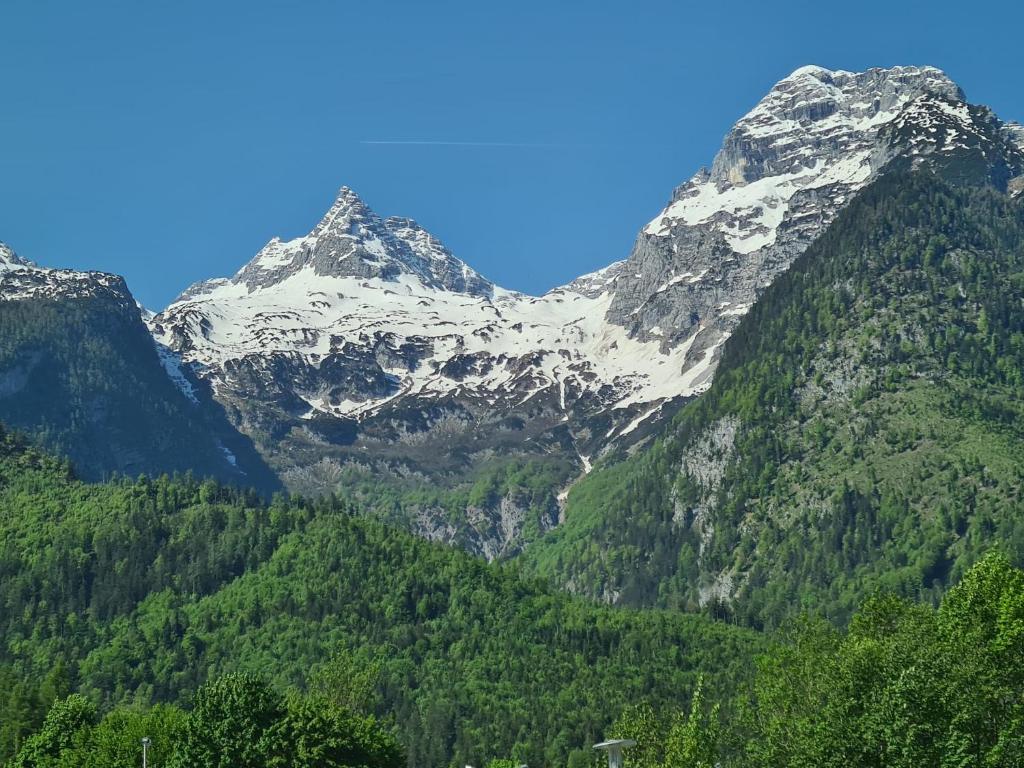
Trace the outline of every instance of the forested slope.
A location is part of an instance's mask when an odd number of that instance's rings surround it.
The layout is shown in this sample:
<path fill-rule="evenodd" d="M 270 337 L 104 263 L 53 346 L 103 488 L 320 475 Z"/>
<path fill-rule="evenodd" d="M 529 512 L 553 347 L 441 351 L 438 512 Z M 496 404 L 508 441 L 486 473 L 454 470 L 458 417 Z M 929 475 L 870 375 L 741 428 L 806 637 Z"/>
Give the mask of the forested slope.
<path fill-rule="evenodd" d="M 625 603 L 693 609 L 705 606 L 760 626 L 808 607 L 842 622 L 862 598 L 880 587 L 932 600 L 988 549 L 1000 544 L 1018 564 L 1024 554 L 1024 418 L 1024 205 L 986 185 L 953 186 L 928 171 L 894 171 L 864 191 L 791 269 L 767 290 L 725 346 L 718 376 L 708 393 L 686 407 L 652 449 L 626 461 L 599 468 L 570 493 L 565 524 L 535 544 L 525 555 L 534 568 L 577 591 Z"/>
<path fill-rule="evenodd" d="M 7 433 L 0 442 L 0 670 L 9 692 L 0 719 L 5 754 L 37 724 L 50 699 L 78 689 L 103 708 L 122 703 L 187 702 L 201 683 L 222 672 L 255 671 L 279 688 L 303 687 L 325 662 L 340 655 L 356 668 L 382 664 L 374 705 L 380 715 L 393 715 L 412 765 L 443 765 L 511 754 L 535 764 L 562 761 L 598 736 L 626 702 L 644 697 L 664 704 L 685 702 L 700 670 L 706 670 L 722 694 L 746 674 L 759 637 L 700 616 L 604 609 L 522 578 L 513 566 L 492 566 L 456 550 L 429 543 L 353 514 L 344 500 L 330 497 L 313 503 L 278 496 L 272 504 L 210 482 L 145 479 L 90 485 L 72 479 L 65 464 L 41 454 Z"/>

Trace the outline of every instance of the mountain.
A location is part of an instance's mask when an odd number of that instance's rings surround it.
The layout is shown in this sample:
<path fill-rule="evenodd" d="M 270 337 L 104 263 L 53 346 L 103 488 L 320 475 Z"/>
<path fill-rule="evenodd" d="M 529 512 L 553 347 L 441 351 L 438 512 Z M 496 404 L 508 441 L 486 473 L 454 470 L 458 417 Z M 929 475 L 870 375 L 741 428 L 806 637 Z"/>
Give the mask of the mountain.
<path fill-rule="evenodd" d="M 843 207 L 897 157 L 943 151 L 940 137 L 927 132 L 934 120 L 941 122 L 949 110 L 968 110 L 961 89 L 942 72 L 930 67 L 899 67 L 854 73 L 807 66 L 781 81 L 729 131 L 709 170 L 703 169 L 676 190 L 669 205 L 641 231 L 629 259 L 621 268 L 609 319 L 628 328 L 631 337 L 663 337 L 666 344 L 690 343 L 687 359 L 692 365 L 710 351 L 714 355 L 759 294 L 824 231 Z M 989 117 L 966 112 L 947 116 L 970 126 Z M 916 126 L 924 132 L 916 145 L 907 134 Z"/>
<path fill-rule="evenodd" d="M 722 610 L 754 625 L 774 624 L 796 610 L 809 609 L 843 621 L 860 599 L 879 588 L 932 600 L 990 548 L 1002 548 L 1015 562 L 1024 562 L 1024 533 L 1020 513 L 1024 489 L 1024 280 L 1024 199 L 1006 193 L 1006 169 L 1019 175 L 1024 167 L 1017 148 L 983 155 L 958 124 L 956 150 L 914 168 L 898 166 L 862 191 L 825 232 L 761 297 L 725 345 L 716 381 L 698 401 L 683 408 L 651 450 L 620 464 L 598 468 L 569 494 L 565 524 L 526 552 L 536 569 L 577 591 L 617 602 Z"/>
<path fill-rule="evenodd" d="M 537 298 L 502 289 L 478 274 L 412 220 L 377 216 L 353 191 L 344 187 L 325 217 L 307 236 L 285 242 L 275 238 L 232 277 L 196 284 L 149 322 L 154 336 L 205 381 L 236 427 L 250 438 L 290 489 L 317 494 L 373 477 L 407 489 L 396 514 L 428 537 L 454 541 L 489 556 L 508 554 L 560 523 L 565 488 L 602 456 L 634 450 L 681 404 L 708 389 L 724 343 L 759 297 L 832 223 L 858 192 L 896 164 L 955 158 L 949 173 L 980 174 L 1002 188 L 1017 183 L 1021 129 L 965 102 L 963 92 L 941 71 L 928 67 L 899 67 L 852 73 L 805 66 L 780 82 L 730 130 L 714 162 L 676 190 L 668 206 L 640 232 L 628 258 Z M 548 491 L 527 494 L 488 479 L 544 465 Z M 422 501 L 423 488 L 477 488 L 483 483 L 499 489 L 459 511 L 461 496 Z"/>
<path fill-rule="evenodd" d="M 485 765 L 490 758 L 511 754 L 535 764 L 589 764 L 592 745 L 622 707 L 643 697 L 657 705 L 681 707 L 702 670 L 722 697 L 749 675 L 751 657 L 764 645 L 755 633 L 693 615 L 611 609 L 560 593 L 503 565 L 490 565 L 461 552 L 366 519 L 348 499 L 336 497 L 312 503 L 276 496 L 272 504 L 210 481 L 158 478 L 89 485 L 70 478 L 64 465 L 0 430 L 0 677 L 13 695 L 0 697 L 0 763 L 35 725 L 25 712 L 46 688 L 80 692 L 105 710 L 121 703 L 135 708 L 160 701 L 186 704 L 200 685 L 226 671 L 258 673 L 279 689 L 305 686 L 326 670 L 350 697 L 367 696 L 363 705 L 389 719 L 416 766 Z"/>
<path fill-rule="evenodd" d="M 7 245 L 0 245 L 0 365 L 0 420 L 35 435 L 46 447 L 70 458 L 84 478 L 101 479 L 115 472 L 131 475 L 190 471 L 236 483 L 270 489 L 278 484 L 247 438 L 237 433 L 225 419 L 219 406 L 201 397 L 202 385 L 176 364 L 171 353 L 156 346 L 123 279 L 111 274 L 42 268 L 18 256 Z"/>
<path fill-rule="evenodd" d="M 680 385 L 676 358 L 659 350 L 659 343 L 637 342 L 603 320 L 610 298 L 599 272 L 537 298 L 498 288 L 453 256 L 439 241 L 410 219 L 380 218 L 352 191 L 344 187 L 330 210 L 308 236 L 284 243 L 275 238 L 233 277 L 195 285 L 150 322 L 155 336 L 196 366 L 198 373 L 214 382 L 218 396 L 246 411 L 240 418 L 248 431 L 275 440 L 300 431 L 326 449 L 349 442 L 364 451 L 371 444 L 403 443 L 411 465 L 443 470 L 463 466 L 495 446 L 479 444 L 485 432 L 511 432 L 513 436 L 485 435 L 498 444 L 540 442 L 579 450 L 578 460 L 586 466 L 589 452 L 605 438 L 574 427 L 611 410 L 621 422 L 634 403 L 647 403 L 700 389 L 697 372 Z M 443 436 L 448 456 L 422 445 Z M 242 406 L 255 395 L 261 405 Z"/>
<path fill-rule="evenodd" d="M 335 489 L 344 471 L 353 466 L 449 483 L 504 459 L 564 459 L 547 499 L 525 520 L 525 510 L 504 498 L 492 504 L 470 546 L 492 555 L 519 538 L 526 524 L 542 531 L 557 522 L 557 489 L 612 435 L 633 429 L 628 420 L 642 406 L 701 389 L 701 370 L 695 369 L 677 381 L 684 350 L 662 351 L 659 341 L 639 342 L 603 319 L 612 298 L 598 273 L 538 298 L 500 289 L 455 258 L 441 243 L 409 219 L 380 218 L 349 189 L 344 190 L 310 235 L 288 242 L 273 240 L 233 277 L 194 285 L 149 323 L 157 342 L 173 350 L 206 382 L 238 428 L 251 437 L 290 488 L 313 493 Z M 429 514 L 419 530 L 447 539 L 455 533 Z"/>

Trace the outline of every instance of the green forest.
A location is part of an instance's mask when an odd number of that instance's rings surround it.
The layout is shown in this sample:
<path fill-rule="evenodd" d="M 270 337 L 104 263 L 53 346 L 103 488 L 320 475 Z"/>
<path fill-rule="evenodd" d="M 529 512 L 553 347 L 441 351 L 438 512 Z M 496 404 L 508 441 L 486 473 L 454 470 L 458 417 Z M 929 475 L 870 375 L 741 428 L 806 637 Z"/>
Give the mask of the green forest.
<path fill-rule="evenodd" d="M 600 757 L 585 747 L 598 733 L 637 741 L 628 753 L 628 764 L 637 768 L 683 768 L 805 766 L 914 768 L 918 766 L 1015 766 L 1024 759 L 1024 573 L 995 553 L 976 564 L 935 608 L 885 594 L 868 599 L 843 631 L 821 618 L 801 617 L 765 640 L 751 661 L 752 674 L 729 687 L 700 675 L 686 702 L 653 699 L 654 686 L 620 702 L 615 720 L 595 722 L 597 730 L 568 736 L 569 755 L 533 754 L 528 740 L 511 746 L 513 758 L 493 757 L 509 744 L 496 740 L 475 755 L 492 768 L 510 768 L 532 758 L 539 764 L 599 765 Z M 93 695 L 66 692 L 67 677 L 49 675 L 45 697 L 52 697 L 44 717 L 24 715 L 25 732 L 13 734 L 10 725 L 18 715 L 9 700 L 3 713 L 8 764 L 18 767 L 136 766 L 142 738 L 147 738 L 153 765 L 252 768 L 264 766 L 394 768 L 413 764 L 407 722 L 371 714 L 386 687 L 388 661 L 339 655 L 308 680 L 304 690 L 292 687 L 283 692 L 255 673 L 227 673 L 203 683 L 184 705 L 129 700 L 100 710 Z M 506 703 L 526 707 L 537 701 L 522 688 L 505 690 Z M 492 701 L 488 717 L 515 717 Z M 439 754 L 430 764 L 443 765 L 452 761 Z M 547 711 L 550 718 L 566 717 L 568 711 Z"/>
<path fill-rule="evenodd" d="M 1024 563 L 1024 373 L 1024 204 L 992 189 L 953 186 L 927 171 L 890 173 L 862 192 L 791 268 L 768 288 L 725 345 L 711 390 L 679 411 L 672 425 L 647 451 L 600 466 L 570 492 L 565 523 L 526 551 L 526 560 L 534 571 L 593 595 L 619 593 L 621 603 L 708 611 L 759 628 L 778 626 L 788 618 L 809 610 L 844 625 L 863 599 L 879 589 L 931 604 L 996 542 L 1016 564 Z"/>
<path fill-rule="evenodd" d="M 493 565 L 360 516 L 340 497 L 308 501 L 278 495 L 273 502 L 211 482 L 159 477 L 88 485 L 73 478 L 66 463 L 46 456 L 15 435 L 6 434 L 0 442 L 0 597 L 3 643 L 0 670 L 8 695 L 0 701 L 0 754 L 10 760 L 38 729 L 50 707 L 69 693 L 80 694 L 98 714 L 143 709 L 159 703 L 187 706 L 204 686 L 228 674 L 253 674 L 282 696 L 309 694 L 318 678 L 336 668 L 355 670 L 348 678 L 376 669 L 366 712 L 395 728 L 410 765 L 483 764 L 488 758 L 509 756 L 534 765 L 590 760 L 586 750 L 625 705 L 642 697 L 660 706 L 683 706 L 703 672 L 717 691 L 734 690 L 742 683 L 763 640 L 755 633 L 692 614 L 612 609 L 564 594 L 519 573 L 515 564 Z"/>

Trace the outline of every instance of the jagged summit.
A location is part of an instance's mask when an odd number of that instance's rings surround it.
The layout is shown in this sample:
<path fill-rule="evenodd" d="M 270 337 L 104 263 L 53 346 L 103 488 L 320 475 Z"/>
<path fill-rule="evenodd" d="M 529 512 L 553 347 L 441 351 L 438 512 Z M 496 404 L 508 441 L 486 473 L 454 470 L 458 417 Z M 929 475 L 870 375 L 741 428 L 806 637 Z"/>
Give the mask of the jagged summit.
<path fill-rule="evenodd" d="M 922 85 L 927 89 L 937 93 L 946 93 L 960 99 L 966 98 L 959 87 L 942 69 L 928 65 L 920 66 L 906 65 L 871 68 L 862 72 L 856 72 L 844 70 L 834 70 L 814 64 L 802 66 L 781 80 L 772 89 L 777 89 L 785 83 L 805 79 L 812 79 L 831 85 L 841 85 L 857 82 L 883 82 Z"/>
<path fill-rule="evenodd" d="M 691 180 L 677 189 L 669 206 L 644 229 L 645 235 L 670 236 L 674 227 L 710 224 L 734 253 L 747 254 L 773 244 L 792 198 L 801 190 L 843 189 L 845 194 L 863 185 L 889 158 L 875 151 L 881 128 L 894 120 L 907 105 L 926 93 L 957 101 L 964 99 L 961 89 L 940 70 L 930 67 L 898 67 L 854 73 L 810 66 L 799 69 L 775 85 L 768 94 L 729 131 L 709 170 L 702 169 Z"/>
<path fill-rule="evenodd" d="M 755 107 L 739 120 L 727 136 L 711 168 L 709 181 L 718 185 L 750 183 L 766 177 L 793 173 L 821 165 L 832 155 L 850 150 L 852 142 L 870 139 L 881 125 L 894 119 L 903 107 L 921 95 L 931 93 L 959 101 L 965 99 L 962 90 L 940 70 L 932 67 L 896 67 L 889 69 L 871 69 L 861 73 L 828 70 L 813 66 L 800 69 L 775 85 Z"/>
<path fill-rule="evenodd" d="M 1021 144 L 1020 133 L 1000 123 L 988 110 L 967 106 L 962 89 L 938 68 L 905 66 L 871 69 L 857 73 L 807 65 L 781 80 L 729 130 L 712 164 L 676 189 L 667 207 L 641 231 L 630 257 L 620 270 L 609 318 L 639 338 L 650 338 L 655 328 L 667 346 L 690 342 L 692 357 L 718 348 L 758 296 L 821 233 L 854 195 L 898 158 L 912 158 L 946 168 L 967 167 L 996 186 L 1005 187 L 1020 170 L 1013 144 Z M 974 136 L 967 148 L 962 137 Z M 954 128 L 950 120 L 967 121 Z"/>
<path fill-rule="evenodd" d="M 343 186 L 329 209 L 308 235 L 287 242 L 275 237 L 231 279 L 232 283 L 243 284 L 252 292 L 289 279 L 307 269 L 321 276 L 372 278 L 393 281 L 403 274 L 415 275 L 426 285 L 452 291 L 490 297 L 494 285 L 456 258 L 435 238 L 408 218 L 381 219 L 350 187 Z M 192 298 L 215 284 L 201 284 L 186 291 L 182 298 Z"/>
<path fill-rule="evenodd" d="M 0 242 L 0 270 L 16 268 L 30 268 L 36 266 L 21 257 L 11 248 L 6 243 Z"/>

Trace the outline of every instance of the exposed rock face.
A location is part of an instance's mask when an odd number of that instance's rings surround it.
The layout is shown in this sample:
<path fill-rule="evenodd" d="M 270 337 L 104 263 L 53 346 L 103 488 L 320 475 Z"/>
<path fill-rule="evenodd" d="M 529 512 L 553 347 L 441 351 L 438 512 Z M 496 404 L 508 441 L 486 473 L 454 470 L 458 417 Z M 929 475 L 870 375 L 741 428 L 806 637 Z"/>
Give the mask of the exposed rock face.
<path fill-rule="evenodd" d="M 893 162 L 927 160 L 952 172 L 984 173 L 995 185 L 1014 190 L 1023 171 L 1024 128 L 999 122 L 987 109 L 968 106 L 958 86 L 936 68 L 901 67 L 852 73 L 805 66 L 780 82 L 730 130 L 714 162 L 676 190 L 669 205 L 640 232 L 630 257 L 537 298 L 501 289 L 477 273 L 411 219 L 380 217 L 346 187 L 310 234 L 287 242 L 275 238 L 233 277 L 195 284 L 149 323 L 154 336 L 206 381 L 237 427 L 250 436 L 280 474 L 306 491 L 332 488 L 342 467 L 354 463 L 432 478 L 457 477 L 481 461 L 503 456 L 569 456 L 583 472 L 601 452 L 643 436 L 671 405 L 706 390 L 716 366 L 719 348 L 759 295 L 829 224 L 853 196 Z M 487 553 L 509 550 L 507 515 L 491 509 L 491 524 L 475 527 L 500 532 L 473 547 Z M 426 534 L 443 537 L 445 526 L 418 522 Z"/>
<path fill-rule="evenodd" d="M 556 503 L 539 513 L 519 498 L 512 495 L 505 496 L 486 506 L 469 506 L 465 511 L 464 517 L 455 523 L 447 519 L 443 509 L 423 507 L 417 509 L 411 522 L 411 530 L 418 535 L 431 540 L 454 544 L 476 555 L 491 560 L 509 556 L 521 550 L 525 533 L 531 523 L 536 527 L 537 532 L 542 533 L 554 528 L 558 523 L 558 509 Z"/>
<path fill-rule="evenodd" d="M 1016 122 L 1009 122 L 1004 124 L 1006 133 L 1010 138 L 1020 149 L 1024 150 L 1024 126 Z"/>
<path fill-rule="evenodd" d="M 676 190 L 669 205 L 640 233 L 631 255 L 618 274 L 608 320 L 628 328 L 631 335 L 643 339 L 658 335 L 667 348 L 696 337 L 688 353 L 688 364 L 718 348 L 758 296 L 828 225 L 849 199 L 908 145 L 894 146 L 886 128 L 913 104 L 963 102 L 963 92 L 938 69 L 910 67 L 870 70 L 863 73 L 835 72 L 814 66 L 802 68 L 780 82 L 728 134 L 709 171 L 704 169 Z"/>

